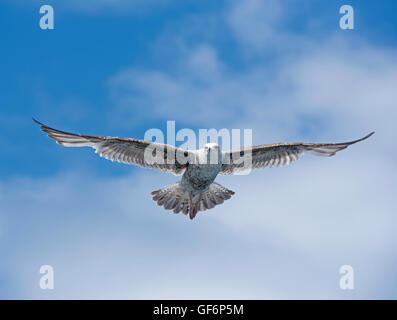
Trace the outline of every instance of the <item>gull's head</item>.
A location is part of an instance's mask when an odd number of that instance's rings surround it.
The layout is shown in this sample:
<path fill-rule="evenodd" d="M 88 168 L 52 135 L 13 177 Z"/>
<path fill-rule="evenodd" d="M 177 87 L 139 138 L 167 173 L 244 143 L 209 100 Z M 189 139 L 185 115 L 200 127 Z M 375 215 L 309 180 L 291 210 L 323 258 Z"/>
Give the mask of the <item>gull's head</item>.
<path fill-rule="evenodd" d="M 221 152 L 219 147 L 218 144 L 214 143 L 208 143 L 204 146 L 203 150 L 204 150 L 203 156 L 204 154 L 204 158 L 202 159 L 203 163 L 215 164 L 219 164 L 221 160 Z"/>
<path fill-rule="evenodd" d="M 211 152 L 214 151 L 218 152 L 219 150 L 219 145 L 215 143 L 208 143 L 204 146 L 204 150 L 207 152 Z"/>

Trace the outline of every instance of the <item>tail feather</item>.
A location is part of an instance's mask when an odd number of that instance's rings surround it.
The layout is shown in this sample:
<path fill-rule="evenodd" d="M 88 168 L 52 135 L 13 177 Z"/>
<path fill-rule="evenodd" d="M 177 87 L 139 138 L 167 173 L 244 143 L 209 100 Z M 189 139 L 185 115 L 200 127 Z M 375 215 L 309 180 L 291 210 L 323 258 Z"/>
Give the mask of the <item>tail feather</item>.
<path fill-rule="evenodd" d="M 152 192 L 153 200 L 156 201 L 159 206 L 163 206 L 167 210 L 171 210 L 175 213 L 181 212 L 186 215 L 189 214 L 190 219 L 194 219 L 198 212 L 214 208 L 216 206 L 221 204 L 226 200 L 230 199 L 234 192 L 216 183 L 212 183 L 206 191 L 193 193 L 183 189 L 179 182 Z"/>

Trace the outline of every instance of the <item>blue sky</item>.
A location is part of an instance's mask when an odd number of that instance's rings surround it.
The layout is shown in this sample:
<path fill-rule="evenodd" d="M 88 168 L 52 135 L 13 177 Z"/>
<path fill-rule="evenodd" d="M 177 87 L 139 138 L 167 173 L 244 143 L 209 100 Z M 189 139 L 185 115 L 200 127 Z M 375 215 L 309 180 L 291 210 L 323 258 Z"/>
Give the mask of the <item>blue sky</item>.
<path fill-rule="evenodd" d="M 6 0 L 1 5 L 0 147 L 3 151 L 0 163 L 0 298 L 46 299 L 71 298 L 285 298 L 391 299 L 397 297 L 395 217 L 396 161 L 395 134 L 397 68 L 395 2 L 391 1 L 186 1 L 161 0 L 39 1 Z M 150 192 L 178 180 L 174 176 L 110 162 L 100 158 L 90 149 L 62 148 L 45 137 L 31 120 L 32 116 L 56 128 L 83 133 L 141 138 L 150 127 L 165 130 L 167 120 L 175 120 L 177 129 L 224 128 L 252 128 L 254 144 L 288 141 L 328 142 L 354 139 L 376 130 L 374 137 L 331 158 L 305 157 L 288 167 L 256 171 L 247 176 L 220 177 L 219 182 L 237 193 L 231 200 L 192 221 L 162 210 L 150 199 Z M 355 290 L 347 291 L 339 289 L 339 266 L 352 265 L 355 271 Z M 355 9 L 355 30 L 339 29 L 339 7 L 346 3 Z M 55 11 L 55 30 L 40 30 L 39 24 L 41 4 L 52 4 Z M 53 265 L 55 273 L 55 290 L 41 290 L 39 268 L 45 264 Z"/>

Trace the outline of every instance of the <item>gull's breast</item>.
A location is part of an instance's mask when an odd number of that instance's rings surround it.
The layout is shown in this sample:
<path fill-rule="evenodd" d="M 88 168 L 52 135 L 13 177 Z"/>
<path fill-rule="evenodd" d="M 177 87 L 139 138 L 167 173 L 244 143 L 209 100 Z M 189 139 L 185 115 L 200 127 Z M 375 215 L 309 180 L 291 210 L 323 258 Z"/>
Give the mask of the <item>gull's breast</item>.
<path fill-rule="evenodd" d="M 182 178 L 182 184 L 186 184 L 187 187 L 191 187 L 194 190 L 204 190 L 208 188 L 210 184 L 214 181 L 220 170 L 221 166 L 218 164 L 202 164 L 200 165 L 189 165 L 188 169 L 185 172 Z"/>

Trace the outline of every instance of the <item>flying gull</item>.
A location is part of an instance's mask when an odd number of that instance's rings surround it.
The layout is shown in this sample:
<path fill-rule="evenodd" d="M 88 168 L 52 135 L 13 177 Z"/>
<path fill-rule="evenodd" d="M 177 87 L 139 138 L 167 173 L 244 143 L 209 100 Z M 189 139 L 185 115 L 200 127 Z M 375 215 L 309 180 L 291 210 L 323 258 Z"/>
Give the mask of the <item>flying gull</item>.
<path fill-rule="evenodd" d="M 170 145 L 130 138 L 96 136 L 70 133 L 51 128 L 33 119 L 49 137 L 55 139 L 58 144 L 67 147 L 92 147 L 100 156 L 110 160 L 143 167 L 157 169 L 179 175 L 183 174 L 180 181 L 152 192 L 153 199 L 160 206 L 175 213 L 181 212 L 193 219 L 199 211 L 204 211 L 212 208 L 231 198 L 234 192 L 214 182 L 218 174 L 233 174 L 247 170 L 268 167 L 275 167 L 288 164 L 298 159 L 301 154 L 308 153 L 323 156 L 332 156 L 351 145 L 369 138 L 374 132 L 360 139 L 348 142 L 338 143 L 308 143 L 300 142 L 271 144 L 247 147 L 232 151 L 222 152 L 217 143 L 207 143 L 202 150 L 185 150 Z"/>

